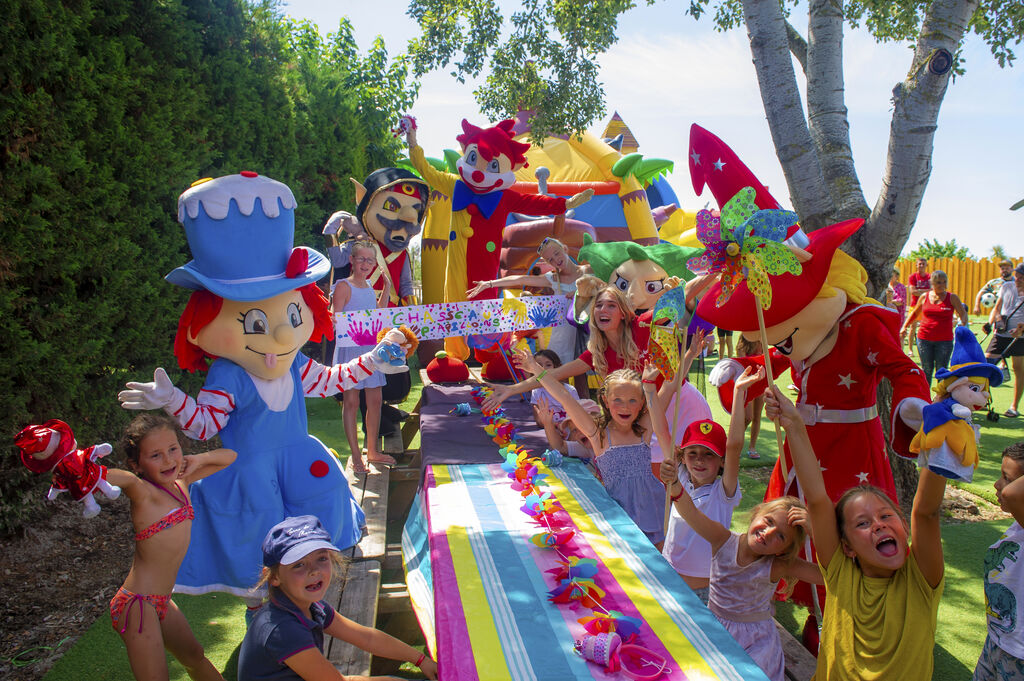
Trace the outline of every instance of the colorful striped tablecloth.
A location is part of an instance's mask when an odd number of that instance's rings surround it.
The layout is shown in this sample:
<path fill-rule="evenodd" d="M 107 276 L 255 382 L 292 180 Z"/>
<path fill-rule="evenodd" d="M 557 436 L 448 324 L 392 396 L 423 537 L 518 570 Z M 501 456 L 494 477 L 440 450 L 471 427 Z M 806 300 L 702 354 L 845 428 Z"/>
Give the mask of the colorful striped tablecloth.
<path fill-rule="evenodd" d="M 574 679 L 624 679 L 622 672 L 610 674 L 574 653 L 574 641 L 586 633 L 577 620 L 592 613 L 585 608 L 551 603 L 546 598 L 556 581 L 545 570 L 556 567 L 557 553 L 529 542 L 539 530 L 521 510 L 522 500 L 499 465 L 435 465 L 427 467 L 424 483 L 402 535 L 408 585 L 414 608 L 445 681 L 566 681 Z M 566 465 L 543 471 L 550 474 L 544 482 L 571 517 L 577 533 L 573 540 L 576 555 L 597 559 L 600 569 L 596 584 L 606 591 L 603 606 L 645 621 L 637 643 L 665 657 L 671 669 L 660 678 L 675 681 L 757 679 L 766 678 L 581 462 L 567 459 Z"/>

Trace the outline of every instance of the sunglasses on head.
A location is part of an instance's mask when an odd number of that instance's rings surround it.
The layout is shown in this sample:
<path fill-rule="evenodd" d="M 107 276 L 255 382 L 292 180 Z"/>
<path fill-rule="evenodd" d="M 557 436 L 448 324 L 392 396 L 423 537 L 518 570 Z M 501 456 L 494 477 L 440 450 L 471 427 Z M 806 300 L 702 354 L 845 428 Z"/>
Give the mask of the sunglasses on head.
<path fill-rule="evenodd" d="M 539 255 L 543 248 L 549 244 L 553 243 L 557 245 L 561 246 L 561 242 L 553 237 L 545 237 L 541 242 L 537 249 L 537 252 Z"/>

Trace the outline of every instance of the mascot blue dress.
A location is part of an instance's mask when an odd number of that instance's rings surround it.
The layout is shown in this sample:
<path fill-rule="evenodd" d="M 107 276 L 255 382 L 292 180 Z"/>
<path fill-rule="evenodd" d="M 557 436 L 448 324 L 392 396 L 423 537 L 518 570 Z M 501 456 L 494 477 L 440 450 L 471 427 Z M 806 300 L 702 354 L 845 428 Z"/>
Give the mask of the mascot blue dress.
<path fill-rule="evenodd" d="M 183 369 L 202 370 L 213 357 L 205 385 L 195 400 L 172 385 L 163 369 L 156 369 L 153 383 L 130 383 L 119 396 L 126 409 L 161 408 L 174 417 L 188 436 L 204 440 L 219 434 L 225 446 L 238 452 L 235 464 L 191 486 L 191 495 L 196 514 L 189 551 L 178 574 L 175 592 L 196 594 L 219 590 L 250 598 L 262 566 L 261 542 L 269 529 L 288 516 L 315 515 L 323 522 L 336 546 L 344 548 L 359 542 L 365 516 L 352 494 L 340 464 L 321 442 L 309 434 L 304 399 L 333 395 L 379 370 L 388 373 L 408 368 L 394 365 L 395 347 L 387 342 L 346 364 L 326 367 L 304 356 L 300 347 L 319 334 L 332 331 L 327 300 L 314 283 L 328 272 L 329 263 L 320 253 L 301 247 L 293 249 L 295 200 L 287 185 L 250 172 L 198 182 L 179 197 L 179 213 L 194 259 L 166 276 L 169 282 L 194 290 L 179 325 L 174 351 Z"/>

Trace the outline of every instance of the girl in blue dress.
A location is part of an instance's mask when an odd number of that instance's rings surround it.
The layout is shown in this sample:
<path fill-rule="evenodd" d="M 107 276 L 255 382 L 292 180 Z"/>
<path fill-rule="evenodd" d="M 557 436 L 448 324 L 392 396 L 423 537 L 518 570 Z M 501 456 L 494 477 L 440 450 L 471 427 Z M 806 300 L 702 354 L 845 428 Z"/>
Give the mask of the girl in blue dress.
<path fill-rule="evenodd" d="M 527 350 L 517 354 L 517 361 L 523 369 L 530 372 L 551 395 L 563 405 L 569 418 L 578 426 L 591 445 L 595 456 L 594 460 L 608 493 L 626 512 L 659 550 L 664 540 L 663 512 L 664 486 L 654 475 L 650 463 L 650 444 L 653 431 L 663 443 L 671 440 L 664 418 L 651 420 L 651 409 L 663 414 L 666 408 L 665 399 L 654 390 L 659 369 L 650 364 L 645 367 L 643 376 L 630 369 L 617 370 L 607 375 L 600 397 L 602 415 L 595 419 L 572 397 L 561 383 L 539 365 Z M 671 382 L 666 382 L 666 391 L 670 390 Z"/>

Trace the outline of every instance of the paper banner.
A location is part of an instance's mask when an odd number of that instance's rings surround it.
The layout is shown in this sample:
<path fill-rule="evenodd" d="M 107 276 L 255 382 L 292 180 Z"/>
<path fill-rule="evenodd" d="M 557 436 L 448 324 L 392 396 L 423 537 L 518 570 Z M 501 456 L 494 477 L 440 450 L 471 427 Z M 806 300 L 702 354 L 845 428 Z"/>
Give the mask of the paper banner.
<path fill-rule="evenodd" d="M 561 326 L 566 323 L 565 314 L 570 300 L 564 296 L 525 296 L 520 298 L 507 298 L 340 312 L 335 315 L 336 344 L 341 347 L 376 345 L 376 334 L 382 329 L 393 328 L 404 325 L 413 331 L 420 340 L 438 339 L 455 336 L 483 335 Z"/>

